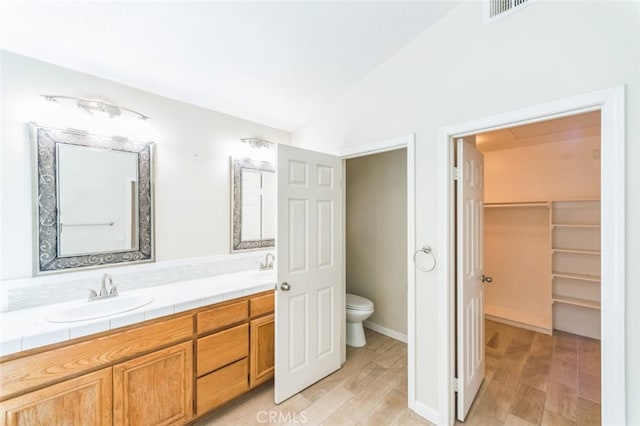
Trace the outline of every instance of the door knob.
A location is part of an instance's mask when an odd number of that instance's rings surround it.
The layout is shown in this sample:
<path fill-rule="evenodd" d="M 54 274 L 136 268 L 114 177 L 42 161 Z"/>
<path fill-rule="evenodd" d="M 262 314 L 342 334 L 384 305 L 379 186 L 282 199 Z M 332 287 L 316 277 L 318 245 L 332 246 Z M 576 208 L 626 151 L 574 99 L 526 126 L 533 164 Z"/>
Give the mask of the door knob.
<path fill-rule="evenodd" d="M 484 284 L 484 282 L 488 283 L 492 283 L 493 280 L 492 277 L 488 276 L 485 276 L 483 273 L 482 277 L 482 281 Z"/>
<path fill-rule="evenodd" d="M 291 287 L 290 286 L 287 282 L 283 282 L 281 285 L 281 290 L 285 291 L 289 291 Z"/>

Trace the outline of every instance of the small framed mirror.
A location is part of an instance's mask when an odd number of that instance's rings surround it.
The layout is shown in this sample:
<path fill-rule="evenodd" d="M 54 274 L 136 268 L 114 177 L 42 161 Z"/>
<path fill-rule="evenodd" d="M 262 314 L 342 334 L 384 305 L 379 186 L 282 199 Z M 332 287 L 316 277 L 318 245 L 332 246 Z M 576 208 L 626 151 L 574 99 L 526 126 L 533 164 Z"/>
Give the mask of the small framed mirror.
<path fill-rule="evenodd" d="M 232 180 L 231 184 L 232 202 L 232 210 L 231 214 L 232 220 L 232 242 L 231 247 L 232 253 L 236 251 L 257 249 L 275 246 L 276 208 L 276 183 L 275 168 L 268 162 L 245 159 L 232 159 Z"/>
<path fill-rule="evenodd" d="M 65 271 L 69 269 L 148 261 L 154 260 L 152 168 L 153 144 L 118 138 L 102 137 L 78 131 L 47 128 L 31 124 L 34 164 L 34 214 L 36 233 L 34 237 L 35 269 L 36 274 Z"/>

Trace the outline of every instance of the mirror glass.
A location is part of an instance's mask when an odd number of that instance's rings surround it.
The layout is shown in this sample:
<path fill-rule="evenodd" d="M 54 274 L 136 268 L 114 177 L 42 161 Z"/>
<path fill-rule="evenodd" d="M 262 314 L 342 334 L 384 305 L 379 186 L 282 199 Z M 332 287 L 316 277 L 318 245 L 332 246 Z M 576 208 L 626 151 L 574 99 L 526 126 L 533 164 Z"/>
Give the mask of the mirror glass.
<path fill-rule="evenodd" d="M 275 243 L 276 206 L 276 187 L 275 170 L 270 163 L 248 159 L 237 159 L 232 161 L 232 251 L 256 249 L 267 247 L 273 247 Z"/>
<path fill-rule="evenodd" d="M 151 168 L 152 164 L 152 144 L 132 141 L 120 138 L 108 138 L 70 130 L 59 130 L 32 125 L 32 137 L 34 141 L 34 192 L 37 209 L 36 219 L 37 231 L 35 241 L 37 258 L 36 273 L 54 272 L 68 269 L 153 260 L 153 233 Z"/>
<path fill-rule="evenodd" d="M 59 256 L 65 256 L 103 252 L 110 252 L 137 249 L 137 157 L 135 153 L 120 151 L 115 151 L 65 144 L 57 144 L 58 204 L 59 237 L 58 252 Z"/>

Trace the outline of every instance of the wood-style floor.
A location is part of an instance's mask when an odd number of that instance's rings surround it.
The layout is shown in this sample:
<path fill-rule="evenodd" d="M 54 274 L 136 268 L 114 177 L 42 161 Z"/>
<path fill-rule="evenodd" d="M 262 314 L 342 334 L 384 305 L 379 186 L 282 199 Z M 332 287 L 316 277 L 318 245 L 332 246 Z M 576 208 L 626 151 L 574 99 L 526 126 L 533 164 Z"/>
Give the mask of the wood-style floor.
<path fill-rule="evenodd" d="M 552 337 L 486 320 L 485 325 L 487 363 L 485 380 L 464 425 L 583 425 L 600 424 L 600 347 L 597 341 L 559 332 Z M 314 425 L 431 425 L 407 408 L 407 349 L 405 344 L 365 328 L 368 345 L 362 348 L 347 347 L 347 360 L 341 369 L 279 405 L 274 404 L 273 383 L 265 384 L 198 422 L 198 426 L 221 425 L 297 424 Z"/>
<path fill-rule="evenodd" d="M 600 341 L 557 331 L 551 336 L 491 321 L 485 321 L 486 361 L 485 379 L 464 425 L 543 425 L 547 426 L 580 425 L 600 425 Z"/>

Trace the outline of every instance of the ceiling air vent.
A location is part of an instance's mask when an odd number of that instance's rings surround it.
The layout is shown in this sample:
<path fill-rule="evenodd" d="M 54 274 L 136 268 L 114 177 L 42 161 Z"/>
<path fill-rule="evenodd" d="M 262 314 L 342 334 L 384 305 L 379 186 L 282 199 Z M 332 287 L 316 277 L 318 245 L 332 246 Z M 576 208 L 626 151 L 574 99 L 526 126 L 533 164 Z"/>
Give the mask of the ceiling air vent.
<path fill-rule="evenodd" d="M 490 22 L 507 15 L 515 11 L 523 8 L 538 0 L 485 0 L 485 22 Z"/>

